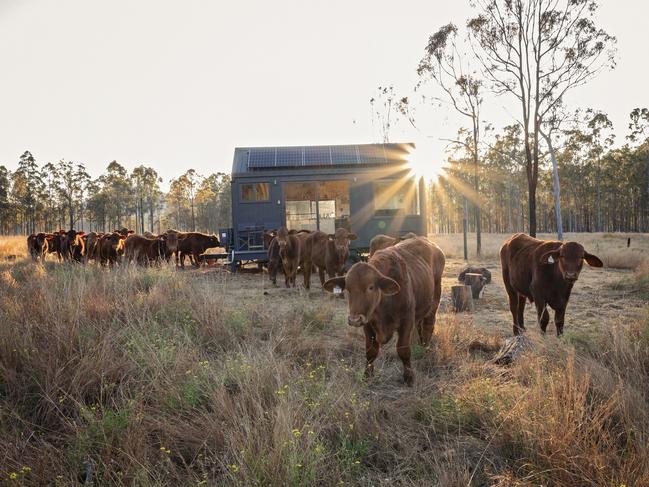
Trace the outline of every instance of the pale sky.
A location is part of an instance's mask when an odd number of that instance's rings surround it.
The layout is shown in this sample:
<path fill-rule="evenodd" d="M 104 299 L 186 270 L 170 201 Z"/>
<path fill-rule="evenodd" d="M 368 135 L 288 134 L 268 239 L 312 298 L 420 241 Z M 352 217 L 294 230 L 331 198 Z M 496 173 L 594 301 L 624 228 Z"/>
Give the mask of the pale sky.
<path fill-rule="evenodd" d="M 329 0 L 325 1 L 293 0 L 218 1 L 214 0 L 0 0 L 0 163 L 14 169 L 21 153 L 29 149 L 40 164 L 63 158 L 85 163 L 93 177 L 98 176 L 113 159 L 130 169 L 139 164 L 152 165 L 166 181 L 192 168 L 205 175 L 217 171 L 230 171 L 234 146 L 333 144 L 377 142 L 381 136 L 372 124 L 369 102 L 379 85 L 393 84 L 399 93 L 409 94 L 417 80 L 415 71 L 430 34 L 449 21 L 462 25 L 471 12 L 467 0 L 439 1 Z M 599 13 L 600 25 L 618 38 L 618 65 L 615 71 L 603 75 L 568 96 L 568 104 L 605 110 L 615 122 L 619 140 L 624 138 L 629 110 L 648 105 L 649 2 L 645 0 L 604 0 Z M 455 135 L 459 120 L 448 109 L 438 108 L 420 122 L 425 135 L 432 136 L 431 158 L 445 160 L 443 138 Z M 510 98 L 493 99 L 483 114 L 498 127 L 513 122 Z M 404 125 L 392 133 L 392 141 L 417 141 L 422 135 Z"/>

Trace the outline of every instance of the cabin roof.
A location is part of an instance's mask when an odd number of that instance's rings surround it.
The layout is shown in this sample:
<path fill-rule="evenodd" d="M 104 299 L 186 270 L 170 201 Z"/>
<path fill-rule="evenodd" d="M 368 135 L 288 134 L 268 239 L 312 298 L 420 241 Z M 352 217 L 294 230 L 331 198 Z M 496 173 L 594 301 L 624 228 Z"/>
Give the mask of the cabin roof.
<path fill-rule="evenodd" d="M 337 168 L 372 167 L 390 165 L 402 165 L 407 162 L 409 153 L 413 152 L 415 145 L 412 143 L 382 143 L 376 144 L 301 146 L 265 147 L 235 147 L 232 171 L 232 175 L 263 173 L 284 169 L 311 169 L 322 168 L 333 169 Z"/>

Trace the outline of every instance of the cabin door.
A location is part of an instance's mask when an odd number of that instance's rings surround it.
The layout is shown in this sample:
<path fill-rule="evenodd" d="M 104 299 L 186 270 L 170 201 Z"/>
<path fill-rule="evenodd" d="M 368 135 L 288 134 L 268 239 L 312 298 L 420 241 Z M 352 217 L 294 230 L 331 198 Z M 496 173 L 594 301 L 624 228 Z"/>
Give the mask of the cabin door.
<path fill-rule="evenodd" d="M 349 228 L 350 205 L 349 200 L 349 182 L 344 180 L 338 181 L 304 182 L 284 183 L 286 220 L 286 225 L 289 230 L 320 230 L 326 233 L 334 233 L 337 228 L 342 227 Z"/>

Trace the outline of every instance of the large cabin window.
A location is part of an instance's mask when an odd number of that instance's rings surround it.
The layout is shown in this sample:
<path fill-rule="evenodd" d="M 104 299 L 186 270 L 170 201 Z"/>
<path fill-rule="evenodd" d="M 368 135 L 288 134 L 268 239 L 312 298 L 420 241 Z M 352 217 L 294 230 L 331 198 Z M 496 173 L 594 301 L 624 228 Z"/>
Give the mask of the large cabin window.
<path fill-rule="evenodd" d="M 420 210 L 417 183 L 410 179 L 400 179 L 398 180 L 383 180 L 374 182 L 374 200 L 375 214 L 378 216 L 391 216 L 399 214 L 414 215 L 420 215 Z"/>
<path fill-rule="evenodd" d="M 252 183 L 250 184 L 241 184 L 241 200 L 245 202 L 256 202 L 270 201 L 270 183 Z"/>

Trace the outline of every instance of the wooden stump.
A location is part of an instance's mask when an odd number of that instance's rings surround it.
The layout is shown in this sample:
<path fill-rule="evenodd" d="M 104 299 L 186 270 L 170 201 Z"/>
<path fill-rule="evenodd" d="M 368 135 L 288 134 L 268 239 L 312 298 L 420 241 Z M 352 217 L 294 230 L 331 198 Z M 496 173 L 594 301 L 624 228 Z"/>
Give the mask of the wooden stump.
<path fill-rule="evenodd" d="M 470 311 L 472 312 L 474 310 L 474 306 L 471 286 L 465 285 L 459 285 L 451 287 L 452 296 L 453 308 L 455 312 Z"/>
<path fill-rule="evenodd" d="M 532 349 L 532 342 L 525 334 L 507 338 L 504 344 L 499 351 L 493 361 L 496 365 L 508 365 L 515 361 L 523 352 Z"/>
<path fill-rule="evenodd" d="M 470 286 L 472 290 L 472 295 L 473 299 L 479 299 L 486 284 L 486 280 L 482 274 L 476 273 L 466 273 L 464 277 L 464 284 Z"/>

